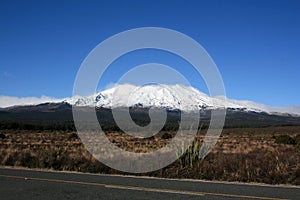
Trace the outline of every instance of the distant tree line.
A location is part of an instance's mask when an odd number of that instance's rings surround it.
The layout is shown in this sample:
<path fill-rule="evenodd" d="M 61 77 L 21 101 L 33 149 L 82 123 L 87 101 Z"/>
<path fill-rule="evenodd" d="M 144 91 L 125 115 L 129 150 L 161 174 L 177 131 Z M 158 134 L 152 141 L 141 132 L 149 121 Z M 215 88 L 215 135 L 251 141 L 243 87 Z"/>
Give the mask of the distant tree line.
<path fill-rule="evenodd" d="M 64 131 L 74 131 L 76 130 L 73 122 L 39 122 L 41 123 L 33 122 L 26 122 L 17 121 L 13 122 L 0 122 L 0 129 L 3 130 L 7 129 L 8 130 L 26 130 L 45 131 L 59 131 L 57 130 Z"/>

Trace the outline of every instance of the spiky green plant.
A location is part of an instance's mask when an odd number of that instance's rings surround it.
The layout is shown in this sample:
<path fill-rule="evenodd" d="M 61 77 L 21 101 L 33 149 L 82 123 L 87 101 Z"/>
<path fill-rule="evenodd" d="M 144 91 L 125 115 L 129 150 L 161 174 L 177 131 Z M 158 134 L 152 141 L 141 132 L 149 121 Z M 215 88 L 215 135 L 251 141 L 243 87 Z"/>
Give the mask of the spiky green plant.
<path fill-rule="evenodd" d="M 176 152 L 176 155 L 179 161 L 181 168 L 183 168 L 187 167 L 187 166 L 192 168 L 194 163 L 199 159 L 199 152 L 201 145 L 200 141 L 196 140 L 194 140 L 190 146 L 186 149 L 186 147 L 184 143 L 180 146 Z M 181 153 L 184 152 L 183 154 Z"/>

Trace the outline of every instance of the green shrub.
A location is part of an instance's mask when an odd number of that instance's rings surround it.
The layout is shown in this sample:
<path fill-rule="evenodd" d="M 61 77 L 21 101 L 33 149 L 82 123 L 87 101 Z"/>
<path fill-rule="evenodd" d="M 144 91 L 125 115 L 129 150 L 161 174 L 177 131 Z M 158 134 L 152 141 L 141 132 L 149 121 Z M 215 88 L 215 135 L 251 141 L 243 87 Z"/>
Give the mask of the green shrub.
<path fill-rule="evenodd" d="M 78 139 L 78 135 L 75 133 L 71 133 L 68 138 L 70 140 L 74 139 Z"/>
<path fill-rule="evenodd" d="M 275 143 L 280 144 L 292 144 L 292 145 L 296 143 L 295 139 L 294 139 L 291 137 L 287 135 L 279 135 L 281 136 L 277 136 L 275 140 Z"/>
<path fill-rule="evenodd" d="M 300 150 L 300 143 L 297 143 L 296 146 L 296 148 L 299 152 Z"/>
<path fill-rule="evenodd" d="M 300 145 L 300 134 L 298 134 L 295 138 L 295 143 Z"/>
<path fill-rule="evenodd" d="M 164 133 L 161 137 L 161 139 L 169 139 L 173 137 L 172 135 L 168 133 Z"/>
<path fill-rule="evenodd" d="M 201 143 L 198 141 L 193 141 L 191 145 L 184 151 L 184 150 L 185 148 L 186 147 L 182 146 L 176 151 L 176 155 L 179 161 L 181 168 L 181 169 L 186 167 L 190 167 L 192 168 L 194 163 L 199 160 L 199 152 L 201 147 Z M 183 151 L 185 152 L 181 155 L 180 155 Z"/>

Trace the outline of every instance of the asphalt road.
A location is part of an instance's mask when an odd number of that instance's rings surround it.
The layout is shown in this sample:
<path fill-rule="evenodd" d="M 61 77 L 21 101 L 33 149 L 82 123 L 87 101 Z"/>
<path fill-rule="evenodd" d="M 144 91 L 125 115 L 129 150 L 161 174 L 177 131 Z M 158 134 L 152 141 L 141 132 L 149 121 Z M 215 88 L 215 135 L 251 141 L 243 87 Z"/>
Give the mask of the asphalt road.
<path fill-rule="evenodd" d="M 78 173 L 62 172 L 42 171 L 4 168 L 0 168 L 0 199 L 7 200 L 12 199 L 31 200 L 36 199 L 40 200 L 61 199 L 69 199 L 73 200 L 82 199 L 171 199 L 300 199 L 300 187 L 258 185 L 230 183 L 198 181 L 180 180 L 176 180 L 153 178 L 125 176 L 105 175 L 88 174 Z"/>

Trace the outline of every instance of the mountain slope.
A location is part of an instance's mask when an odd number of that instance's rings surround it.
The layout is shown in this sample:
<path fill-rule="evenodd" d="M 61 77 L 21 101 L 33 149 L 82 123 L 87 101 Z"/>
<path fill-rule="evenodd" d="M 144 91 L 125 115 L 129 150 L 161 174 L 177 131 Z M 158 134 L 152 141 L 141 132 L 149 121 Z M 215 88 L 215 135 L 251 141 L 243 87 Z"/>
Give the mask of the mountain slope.
<path fill-rule="evenodd" d="M 217 109 L 226 107 L 235 110 L 261 112 L 265 112 L 271 114 L 282 114 L 287 113 L 289 114 L 300 115 L 300 107 L 273 107 L 249 101 L 233 100 L 220 97 L 211 97 L 192 87 L 180 85 L 153 85 L 137 86 L 126 84 L 118 85 L 112 88 L 87 97 L 81 97 L 69 98 L 64 100 L 72 105 L 79 106 L 92 106 L 109 108 L 120 107 L 164 107 L 170 109 L 176 109 L 186 111 L 190 111 L 202 109 Z"/>
<path fill-rule="evenodd" d="M 140 107 L 144 108 L 155 107 L 162 107 L 171 110 L 193 111 L 202 110 L 209 110 L 223 108 L 228 108 L 233 111 L 261 112 L 265 112 L 269 114 L 284 115 L 300 115 L 300 107 L 295 106 L 293 107 L 273 107 L 249 101 L 233 100 L 227 99 L 223 97 L 211 97 L 192 87 L 181 85 L 154 85 L 136 86 L 128 84 L 122 84 L 89 96 L 75 96 L 63 99 L 56 99 L 48 97 L 42 97 L 39 102 L 37 98 L 24 98 L 6 97 L 0 96 L 0 107 L 5 107 L 19 105 L 36 105 L 42 103 L 55 103 L 64 102 L 74 106 L 85 106 L 103 108 L 128 107 Z"/>

